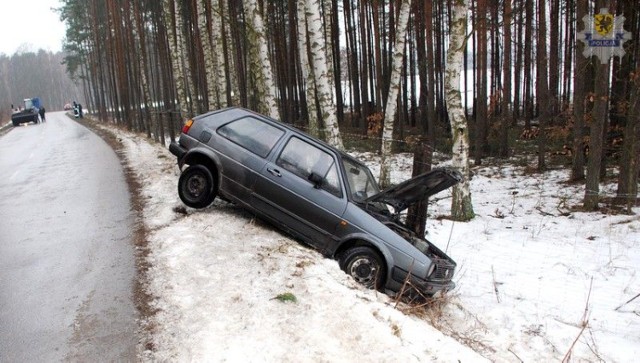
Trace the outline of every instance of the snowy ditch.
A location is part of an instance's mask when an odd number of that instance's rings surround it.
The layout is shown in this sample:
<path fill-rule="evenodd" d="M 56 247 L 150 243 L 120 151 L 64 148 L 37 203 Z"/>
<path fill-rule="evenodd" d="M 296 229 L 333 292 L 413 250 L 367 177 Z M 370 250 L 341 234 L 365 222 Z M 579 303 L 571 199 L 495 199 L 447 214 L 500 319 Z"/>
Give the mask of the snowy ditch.
<path fill-rule="evenodd" d="M 443 191 L 429 207 L 428 238 L 457 261 L 456 289 L 448 295 L 446 302 L 418 315 L 382 293 L 362 289 L 339 269 L 337 262 L 325 258 L 237 207 L 219 200 L 204 210 L 185 209 L 177 196 L 178 169 L 174 158 L 164 146 L 151 143 L 142 136 L 111 128 L 124 147 L 124 155 L 141 186 L 144 223 L 148 231 L 148 290 L 155 313 L 142 323 L 150 328 L 140 345 L 144 361 L 389 361 L 563 361 L 589 361 L 630 362 L 640 354 L 640 298 L 632 299 L 640 293 L 640 218 L 636 215 L 609 215 L 571 211 L 582 199 L 583 187 L 566 184 L 567 170 L 553 170 L 541 175 L 526 175 L 518 165 L 475 167 L 471 187 L 476 219 L 465 224 L 438 217 L 448 215 L 450 200 Z M 397 155 L 391 181 L 399 182 L 411 176 L 411 155 Z M 357 154 L 377 173 L 377 157 L 372 154 Z M 615 185 L 603 185 L 604 194 L 614 195 Z M 285 293 L 295 296 L 295 302 L 277 298 Z"/>

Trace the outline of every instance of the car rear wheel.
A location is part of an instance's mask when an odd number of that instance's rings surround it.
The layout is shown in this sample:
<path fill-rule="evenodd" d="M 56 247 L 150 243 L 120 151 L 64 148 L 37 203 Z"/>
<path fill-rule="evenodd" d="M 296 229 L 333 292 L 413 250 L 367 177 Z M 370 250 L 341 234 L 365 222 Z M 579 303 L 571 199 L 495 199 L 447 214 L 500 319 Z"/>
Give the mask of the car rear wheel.
<path fill-rule="evenodd" d="M 370 247 L 361 246 L 350 249 L 343 253 L 340 259 L 340 266 L 347 274 L 351 276 L 359 283 L 368 288 L 374 289 L 378 289 L 382 287 L 384 283 L 385 273 L 385 266 L 380 255 Z"/>
<path fill-rule="evenodd" d="M 188 206 L 194 208 L 202 208 L 206 207 L 212 203 L 216 196 L 216 185 L 210 170 L 204 165 L 197 164 L 190 166 L 181 173 L 178 184 L 178 190 L 180 199 Z"/>

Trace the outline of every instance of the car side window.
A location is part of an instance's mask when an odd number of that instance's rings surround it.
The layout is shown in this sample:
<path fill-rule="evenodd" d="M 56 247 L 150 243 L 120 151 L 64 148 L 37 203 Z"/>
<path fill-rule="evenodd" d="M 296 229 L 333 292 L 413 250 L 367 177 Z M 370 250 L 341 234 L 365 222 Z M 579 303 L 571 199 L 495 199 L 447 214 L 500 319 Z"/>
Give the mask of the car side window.
<path fill-rule="evenodd" d="M 334 157 L 330 154 L 311 144 L 293 136 L 287 143 L 283 150 L 276 161 L 277 165 L 285 169 L 306 180 L 309 180 L 310 175 L 314 173 L 322 178 L 320 187 L 328 192 L 342 198 L 342 196 L 337 168 Z"/>
<path fill-rule="evenodd" d="M 260 120 L 252 117 L 247 117 L 230 122 L 217 130 L 218 134 L 249 150 L 250 151 L 264 158 L 266 157 L 277 142 L 284 133 L 284 131 L 278 128 Z"/>

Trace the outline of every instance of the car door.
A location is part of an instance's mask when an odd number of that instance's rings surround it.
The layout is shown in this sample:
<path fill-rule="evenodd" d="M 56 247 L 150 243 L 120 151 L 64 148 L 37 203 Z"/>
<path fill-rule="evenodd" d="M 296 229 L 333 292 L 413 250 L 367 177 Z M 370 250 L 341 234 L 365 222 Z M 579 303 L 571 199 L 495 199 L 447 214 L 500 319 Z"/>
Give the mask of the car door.
<path fill-rule="evenodd" d="M 336 155 L 318 144 L 294 135 L 289 138 L 279 154 L 269 161 L 258 175 L 253 191 L 254 206 L 273 221 L 294 232 L 322 251 L 334 240 L 334 234 L 347 205 L 344 189 L 339 177 Z"/>
<path fill-rule="evenodd" d="M 250 205 L 251 201 L 251 187 L 255 182 L 256 176 L 263 168 L 269 155 L 280 138 L 285 134 L 284 130 L 262 120 L 252 117 L 244 117 L 232 121 L 222 126 L 217 129 L 216 137 L 208 143 L 217 150 L 219 154 L 221 171 L 220 190 L 236 201 Z"/>

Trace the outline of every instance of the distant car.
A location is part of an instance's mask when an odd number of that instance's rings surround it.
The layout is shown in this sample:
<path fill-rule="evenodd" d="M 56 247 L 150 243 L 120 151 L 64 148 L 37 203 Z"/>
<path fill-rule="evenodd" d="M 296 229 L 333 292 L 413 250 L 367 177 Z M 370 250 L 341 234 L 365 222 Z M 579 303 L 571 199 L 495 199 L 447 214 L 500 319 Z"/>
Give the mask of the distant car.
<path fill-rule="evenodd" d="M 460 173 L 451 169 L 436 169 L 381 192 L 370 170 L 361 162 L 341 151 L 292 127 L 267 117 L 242 108 L 227 108 L 198 116 L 186 122 L 178 141 L 171 143 L 169 149 L 177 158 L 180 169 L 189 165 L 181 174 L 178 183 L 178 195 L 188 207 L 203 208 L 211 204 L 217 196 L 240 205 L 317 249 L 326 256 L 337 259 L 341 268 L 358 282 L 369 288 L 378 288 L 394 296 L 398 292 L 418 292 L 425 297 L 452 289 L 455 285 L 452 280 L 456 266 L 453 260 L 430 242 L 412 232 L 400 221 L 400 213 L 412 204 L 458 183 L 462 178 Z"/>

